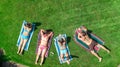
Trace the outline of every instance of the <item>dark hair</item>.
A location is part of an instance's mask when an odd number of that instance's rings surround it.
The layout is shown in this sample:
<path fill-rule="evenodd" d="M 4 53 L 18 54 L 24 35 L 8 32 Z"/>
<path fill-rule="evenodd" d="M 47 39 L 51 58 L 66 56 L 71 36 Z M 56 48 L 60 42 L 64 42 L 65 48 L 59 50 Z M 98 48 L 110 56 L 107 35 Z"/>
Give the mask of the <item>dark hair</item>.
<path fill-rule="evenodd" d="M 62 43 L 66 41 L 62 38 L 61 37 L 58 41 L 62 44 Z"/>
<path fill-rule="evenodd" d="M 25 26 L 29 28 L 32 28 L 32 24 L 30 23 L 26 23 Z"/>
<path fill-rule="evenodd" d="M 43 34 L 48 34 L 48 31 L 44 30 L 46 31 L 43 31 Z"/>
<path fill-rule="evenodd" d="M 83 30 L 82 32 L 82 36 L 85 36 L 86 34 Z"/>

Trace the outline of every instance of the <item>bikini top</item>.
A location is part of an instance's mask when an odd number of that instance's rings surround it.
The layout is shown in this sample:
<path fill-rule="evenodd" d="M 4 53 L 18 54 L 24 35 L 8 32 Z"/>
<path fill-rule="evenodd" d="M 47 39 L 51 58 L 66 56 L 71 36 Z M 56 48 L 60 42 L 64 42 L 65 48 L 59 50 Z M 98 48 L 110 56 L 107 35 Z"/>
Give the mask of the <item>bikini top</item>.
<path fill-rule="evenodd" d="M 30 32 L 26 29 L 24 29 L 24 32 Z"/>
<path fill-rule="evenodd" d="M 44 41 L 48 42 L 47 41 L 47 39 L 43 36 L 41 40 Z"/>

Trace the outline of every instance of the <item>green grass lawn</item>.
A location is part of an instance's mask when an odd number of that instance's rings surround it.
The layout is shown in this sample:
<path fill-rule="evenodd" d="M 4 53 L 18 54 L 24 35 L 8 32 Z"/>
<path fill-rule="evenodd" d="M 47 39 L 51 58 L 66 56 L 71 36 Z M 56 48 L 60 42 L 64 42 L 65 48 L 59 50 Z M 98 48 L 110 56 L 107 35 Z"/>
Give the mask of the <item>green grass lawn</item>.
<path fill-rule="evenodd" d="M 46 29 L 52 29 L 54 32 L 54 37 L 58 35 L 60 33 L 65 33 L 71 38 L 69 43 L 69 47 L 71 54 L 72 55 L 77 57 L 73 57 L 73 60 L 72 60 L 70 65 L 64 64 L 60 64 L 58 58 L 55 47 L 53 41 L 50 51 L 55 53 L 53 56 L 51 55 L 46 59 L 44 65 L 43 63 L 43 67 L 117 67 L 120 63 L 120 47 L 119 49 L 120 43 L 120 35 L 119 37 L 120 31 L 120 4 L 120 0 L 0 0 L 0 48 L 1 48 L 5 49 L 7 58 L 11 61 L 12 61 L 33 67 L 39 67 L 39 63 L 38 65 L 35 65 L 34 63 L 36 55 L 35 52 L 37 44 L 37 36 L 41 28 Z M 82 25 L 85 25 L 88 29 L 92 30 L 92 32 L 101 38 L 105 41 L 105 46 L 109 48 L 112 52 L 109 54 L 103 50 L 100 50 L 99 54 L 103 57 L 103 59 L 101 63 L 98 62 L 98 59 L 91 54 L 86 51 L 82 48 L 77 45 L 73 40 L 73 36 L 75 29 Z M 20 56 L 16 54 L 17 50 L 17 46 L 16 45 L 19 34 L 23 20 L 26 20 L 30 22 L 35 22 L 38 24 L 40 24 L 37 28 L 34 33 L 30 44 L 29 51 L 25 51 L 23 55 L 21 56 Z"/>

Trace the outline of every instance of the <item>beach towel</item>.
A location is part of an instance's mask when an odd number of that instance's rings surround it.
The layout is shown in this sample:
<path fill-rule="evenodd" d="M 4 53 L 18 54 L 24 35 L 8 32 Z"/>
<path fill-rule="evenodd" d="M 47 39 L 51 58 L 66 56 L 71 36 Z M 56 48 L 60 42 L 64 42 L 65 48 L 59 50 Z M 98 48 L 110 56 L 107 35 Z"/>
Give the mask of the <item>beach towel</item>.
<path fill-rule="evenodd" d="M 88 45 L 82 41 L 78 39 L 78 30 L 76 30 L 74 36 L 74 41 L 80 46 L 84 48 L 89 51 L 90 50 Z M 92 33 L 87 32 L 88 36 L 101 45 L 104 45 L 104 41 L 94 34 Z M 100 47 L 99 46 L 95 46 L 94 48 L 97 53 L 100 49 Z"/>
<path fill-rule="evenodd" d="M 28 51 L 29 46 L 33 33 L 35 28 L 35 24 L 32 23 L 32 28 L 30 32 L 29 33 L 29 37 L 27 42 L 24 48 L 24 50 Z M 18 38 L 17 45 L 18 47 L 20 44 L 21 39 L 21 35 L 22 35 L 24 30 L 24 26 L 27 22 L 24 20 L 22 25 L 20 33 Z"/>
<path fill-rule="evenodd" d="M 59 37 L 58 35 L 55 39 L 54 37 L 54 45 L 55 45 L 58 56 L 59 60 L 61 64 L 66 62 L 67 58 L 68 57 L 64 56 L 64 61 L 62 61 L 62 59 L 60 57 L 60 48 L 58 43 Z M 66 48 L 68 52 L 69 56 L 69 59 L 72 60 L 72 55 L 71 57 L 70 53 L 67 42 L 66 42 Z M 66 40 L 67 41 L 67 37 L 66 34 L 62 34 L 61 37 L 64 37 Z"/>
<path fill-rule="evenodd" d="M 45 57 L 48 57 L 50 48 L 52 42 L 53 34 L 52 34 L 49 39 L 48 42 L 48 47 L 46 52 Z M 38 47 L 40 44 L 41 40 L 41 36 L 40 31 L 39 31 L 37 43 L 36 53 L 38 53 Z"/>

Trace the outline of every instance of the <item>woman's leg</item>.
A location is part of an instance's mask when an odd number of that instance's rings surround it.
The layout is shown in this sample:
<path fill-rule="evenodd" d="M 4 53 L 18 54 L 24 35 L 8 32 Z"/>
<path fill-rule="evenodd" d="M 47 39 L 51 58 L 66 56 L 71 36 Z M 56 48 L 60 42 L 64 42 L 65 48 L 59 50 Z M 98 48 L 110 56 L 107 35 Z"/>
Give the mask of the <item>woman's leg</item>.
<path fill-rule="evenodd" d="M 92 54 L 98 58 L 99 62 L 101 62 L 102 58 L 96 53 L 92 50 L 93 51 L 90 51 Z"/>
<path fill-rule="evenodd" d="M 99 46 L 103 49 L 109 53 L 111 52 L 106 48 L 103 46 L 99 44 L 97 45 Z"/>
<path fill-rule="evenodd" d="M 39 47 L 38 50 L 36 57 L 35 64 L 37 64 L 39 57 L 41 53 L 41 49 Z"/>
<path fill-rule="evenodd" d="M 19 54 L 23 43 L 23 39 L 21 37 L 20 46 L 19 44 L 17 54 Z"/>
<path fill-rule="evenodd" d="M 41 66 L 44 60 L 45 54 L 47 50 L 47 48 L 44 48 L 42 51 L 41 60 L 40 64 Z"/>
<path fill-rule="evenodd" d="M 24 39 L 23 43 L 20 53 L 21 55 L 22 53 L 27 41 L 27 39 Z"/>

